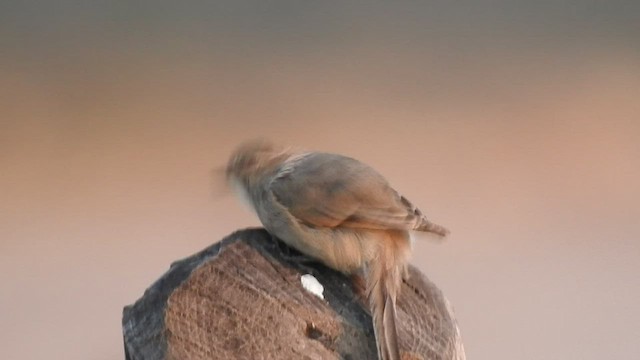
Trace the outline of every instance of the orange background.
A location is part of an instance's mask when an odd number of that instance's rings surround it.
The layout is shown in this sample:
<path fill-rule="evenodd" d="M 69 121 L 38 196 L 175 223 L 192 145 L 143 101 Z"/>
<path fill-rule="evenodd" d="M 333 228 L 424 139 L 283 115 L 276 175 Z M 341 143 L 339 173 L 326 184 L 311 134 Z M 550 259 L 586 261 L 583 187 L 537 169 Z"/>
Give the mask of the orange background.
<path fill-rule="evenodd" d="M 412 261 L 441 287 L 456 309 L 469 359 L 631 359 L 640 354 L 640 206 L 640 26 L 638 5 L 614 1 L 596 5 L 542 1 L 433 3 L 360 6 L 352 3 L 234 1 L 209 3 L 156 1 L 35 4 L 8 1 L 0 9 L 0 236 L 0 349 L 5 359 L 120 359 L 124 356 L 120 324 L 122 307 L 135 301 L 172 261 L 190 255 L 239 228 L 258 225 L 257 219 L 212 179 L 210 169 L 223 165 L 233 148 L 241 141 L 261 135 L 286 144 L 350 155 L 374 166 L 433 220 L 452 229 L 452 235 L 443 245 L 418 240 Z"/>

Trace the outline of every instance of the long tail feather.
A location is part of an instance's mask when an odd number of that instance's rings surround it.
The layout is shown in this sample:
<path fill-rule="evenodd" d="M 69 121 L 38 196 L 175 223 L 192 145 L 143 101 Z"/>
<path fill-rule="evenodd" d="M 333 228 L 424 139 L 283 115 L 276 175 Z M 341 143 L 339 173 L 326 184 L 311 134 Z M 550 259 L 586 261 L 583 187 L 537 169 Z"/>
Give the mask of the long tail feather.
<path fill-rule="evenodd" d="M 374 262 L 369 266 L 368 287 L 368 297 L 371 309 L 374 331 L 378 352 L 378 356 L 379 360 L 400 360 L 400 353 L 398 344 L 396 322 L 396 306 L 395 302 L 400 280 L 399 271 L 395 269 L 389 271 L 384 268 L 384 264 L 379 262 Z"/>
<path fill-rule="evenodd" d="M 395 300 L 388 293 L 385 298 L 385 302 L 383 316 L 384 338 L 389 354 L 389 359 L 394 359 L 400 360 L 400 355 L 398 343 L 396 321 L 396 307 Z"/>

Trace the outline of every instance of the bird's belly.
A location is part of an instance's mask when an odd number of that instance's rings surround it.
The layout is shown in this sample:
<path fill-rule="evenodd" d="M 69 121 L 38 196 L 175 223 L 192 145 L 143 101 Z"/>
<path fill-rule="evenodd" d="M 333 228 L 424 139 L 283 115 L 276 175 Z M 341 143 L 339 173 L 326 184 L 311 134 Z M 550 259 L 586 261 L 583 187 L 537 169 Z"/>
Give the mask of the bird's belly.
<path fill-rule="evenodd" d="M 318 227 L 311 227 L 301 223 L 288 214 L 277 208 L 267 208 L 263 206 L 256 211 L 263 225 L 267 230 L 290 246 L 334 269 L 346 273 L 351 273 L 362 267 L 367 260 L 364 255 L 371 252 L 364 250 L 363 245 L 370 242 L 366 235 L 353 229 L 349 229 Z"/>

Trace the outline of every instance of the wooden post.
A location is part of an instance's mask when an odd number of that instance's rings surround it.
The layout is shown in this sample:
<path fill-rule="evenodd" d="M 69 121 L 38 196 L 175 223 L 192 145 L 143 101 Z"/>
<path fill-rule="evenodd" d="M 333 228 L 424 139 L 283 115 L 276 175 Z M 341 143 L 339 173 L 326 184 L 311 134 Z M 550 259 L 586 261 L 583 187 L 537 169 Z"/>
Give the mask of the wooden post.
<path fill-rule="evenodd" d="M 377 359 L 375 342 L 370 317 L 361 296 L 355 293 L 351 279 L 318 263 L 301 263 L 292 259 L 294 252 L 261 229 L 248 229 L 234 233 L 221 241 L 188 258 L 173 263 L 168 271 L 148 289 L 138 301 L 124 308 L 123 321 L 124 346 L 127 360 L 168 359 L 172 360 L 215 359 Z M 460 334 L 450 306 L 438 288 L 415 268 L 411 266 L 409 280 L 404 283 L 398 302 L 398 334 L 403 359 L 465 360 Z M 304 289 L 300 276 L 311 272 L 324 287 L 324 300 Z"/>

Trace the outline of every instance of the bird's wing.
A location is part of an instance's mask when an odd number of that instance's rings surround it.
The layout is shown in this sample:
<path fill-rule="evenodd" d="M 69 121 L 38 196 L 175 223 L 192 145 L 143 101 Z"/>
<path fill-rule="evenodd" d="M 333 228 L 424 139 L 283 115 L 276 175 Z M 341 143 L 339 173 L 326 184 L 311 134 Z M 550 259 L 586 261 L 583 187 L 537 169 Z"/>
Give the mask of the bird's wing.
<path fill-rule="evenodd" d="M 270 190 L 277 201 L 287 209 L 291 215 L 307 225 L 322 227 L 342 227 L 372 229 L 417 229 L 423 221 L 422 213 L 392 188 L 383 177 L 370 167 L 354 159 L 334 154 L 320 153 L 308 153 L 292 157 L 284 163 L 270 184 Z"/>

